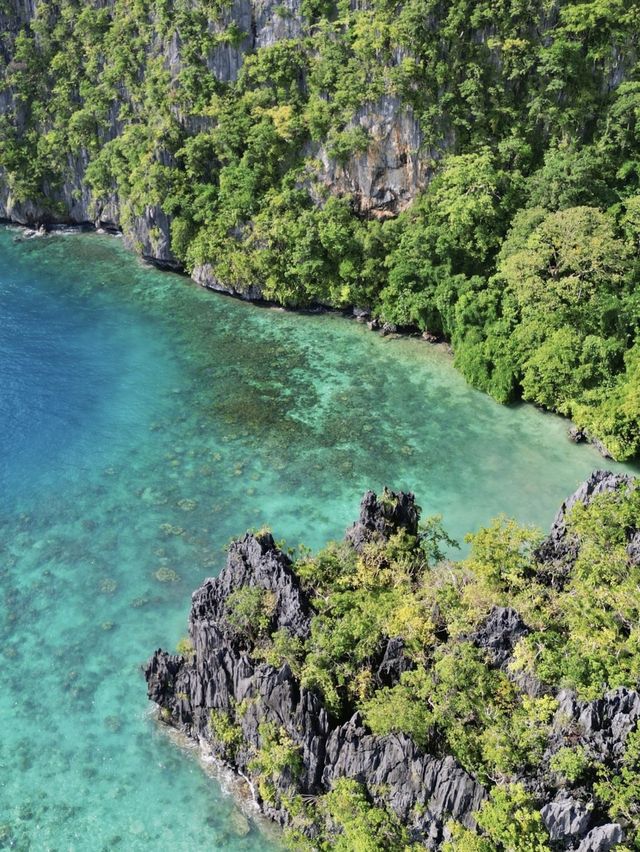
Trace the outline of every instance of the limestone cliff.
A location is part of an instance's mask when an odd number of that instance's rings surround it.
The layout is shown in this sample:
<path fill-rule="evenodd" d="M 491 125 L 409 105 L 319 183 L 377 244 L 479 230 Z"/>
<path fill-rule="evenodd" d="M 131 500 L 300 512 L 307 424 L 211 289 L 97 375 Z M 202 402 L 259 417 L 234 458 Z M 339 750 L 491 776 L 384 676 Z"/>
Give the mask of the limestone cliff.
<path fill-rule="evenodd" d="M 309 75 L 320 94 L 296 154 L 306 165 L 299 182 L 318 206 L 330 195 L 347 196 L 356 215 L 384 219 L 404 211 L 430 179 L 443 154 L 460 149 L 460 135 L 466 135 L 471 122 L 472 76 L 482 76 L 488 111 L 496 98 L 506 95 L 518 104 L 520 82 L 508 64 L 514 59 L 504 50 L 546 45 L 559 16 L 543 4 L 521 19 L 517 8 L 510 15 L 516 33 L 502 44 L 499 24 L 474 14 L 455 36 L 437 33 L 449 14 L 447 4 L 434 4 L 425 20 L 411 21 L 420 39 L 386 25 L 379 34 L 373 4 L 352 2 L 348 8 L 289 0 L 173 0 L 167 3 L 144 1 L 127 10 L 114 0 L 88 4 L 95 17 L 74 34 L 82 51 L 97 38 L 130 40 L 135 47 L 113 74 L 104 65 L 104 52 L 99 45 L 87 80 L 92 84 L 107 76 L 107 88 L 87 91 L 67 57 L 55 56 L 56 68 L 40 67 L 37 53 L 70 10 L 36 0 L 8 0 L 0 5 L 0 141 L 27 136 L 44 166 L 17 191 L 14 177 L 22 179 L 32 166 L 24 138 L 19 161 L 0 171 L 0 217 L 29 225 L 52 222 L 85 223 L 122 230 L 132 248 L 160 266 L 180 267 L 172 249 L 171 221 L 180 205 L 160 178 L 138 198 L 118 190 L 117 181 L 97 192 L 87 184 L 87 167 L 101 147 L 132 129 L 148 131 L 153 117 L 139 90 L 146 85 L 162 87 L 177 126 L 178 139 L 165 139 L 161 130 L 138 167 L 156 173 L 175 167 L 180 146 L 199 133 L 216 129 L 209 104 L 212 93 L 223 98 L 228 86 L 237 82 L 247 58 L 275 47 L 315 60 L 323 50 L 336 68 L 326 69 L 326 57 L 310 72 L 313 62 L 301 63 L 299 84 L 302 100 L 309 94 Z M 52 91 L 70 87 L 64 107 L 73 118 L 95 109 L 96 128 L 90 144 L 81 139 L 57 150 L 59 129 L 48 138 L 51 122 L 39 115 L 28 136 L 30 98 L 35 90 L 45 104 Z M 630 76 L 636 55 L 635 45 L 622 39 L 592 71 L 603 93 L 612 91 Z M 208 265 L 206 256 L 188 267 L 204 285 L 259 298 L 260 283 L 223 281 Z M 207 96 L 186 107 L 175 99 L 176 91 L 190 88 L 195 67 Z M 353 84 L 332 103 L 332 77 L 338 67 Z M 363 27 L 372 43 L 360 54 L 351 50 L 350 43 L 361 39 Z M 31 76 L 31 61 L 36 69 L 24 92 L 15 83 L 16 71 Z M 72 133 L 82 137 L 88 116 L 82 115 Z M 453 105 L 462 98 L 460 117 L 453 117 Z M 213 159 L 205 165 L 213 174 L 221 165 Z M 132 163 L 122 163 L 126 184 Z M 47 147 L 58 161 L 47 166 Z M 20 41 L 26 33 L 33 41 L 31 47 Z M 426 48 L 432 59 L 419 55 Z M 543 125 L 534 134 L 546 133 Z"/>
<path fill-rule="evenodd" d="M 361 128 L 369 140 L 365 148 L 340 161 L 329 154 L 326 144 L 310 143 L 305 150 L 309 164 L 310 189 L 321 204 L 320 187 L 336 194 L 353 194 L 354 203 L 364 215 L 390 216 L 407 207 L 429 176 L 429 158 L 423 156 L 423 135 L 411 107 L 396 96 L 386 95 L 373 102 L 369 102 L 356 111 L 346 129 Z M 25 225 L 56 223 L 92 224 L 100 228 L 123 230 L 128 244 L 149 261 L 171 269 L 181 266 L 171 251 L 171 215 L 154 202 L 137 206 L 118 196 L 116 187 L 108 196 L 98 196 L 88 187 L 85 176 L 91 154 L 83 148 L 64 163 L 62 183 L 52 184 L 45 179 L 34 198 L 16 198 L 6 174 L 0 169 L 0 217 Z M 217 15 L 210 14 L 207 26 L 209 33 L 220 38 L 203 58 L 215 83 L 227 84 L 236 80 L 246 56 L 284 40 L 303 38 L 309 27 L 298 0 L 279 3 L 274 0 L 234 0 L 221 4 Z M 36 0 L 13 0 L 0 8 L 0 28 L 7 35 L 0 47 L 0 71 L 16 69 L 13 44 L 17 35 L 37 21 L 40 10 Z M 170 76 L 170 86 L 176 85 L 185 66 L 183 55 L 191 46 L 176 27 L 167 37 L 156 34 L 145 48 L 148 59 L 160 57 Z M 100 130 L 102 145 L 123 133 L 122 111 L 138 113 L 140 109 L 125 85 Z M 24 126 L 25 109 L 10 87 L 0 88 L 0 115 L 14 114 L 18 131 Z M 212 126 L 205 116 L 176 113 L 187 138 Z M 213 289 L 236 292 L 234 287 L 217 279 L 205 264 L 197 267 L 193 278 Z M 156 151 L 159 164 L 173 165 L 173 155 L 160 148 Z M 259 287 L 239 291 L 249 298 L 260 298 Z M 195 14 L 202 4 L 195 0 L 192 5 Z M 116 0 L 108 0 L 102 6 L 113 7 Z M 228 32 L 238 33 L 238 38 L 226 38 Z"/>

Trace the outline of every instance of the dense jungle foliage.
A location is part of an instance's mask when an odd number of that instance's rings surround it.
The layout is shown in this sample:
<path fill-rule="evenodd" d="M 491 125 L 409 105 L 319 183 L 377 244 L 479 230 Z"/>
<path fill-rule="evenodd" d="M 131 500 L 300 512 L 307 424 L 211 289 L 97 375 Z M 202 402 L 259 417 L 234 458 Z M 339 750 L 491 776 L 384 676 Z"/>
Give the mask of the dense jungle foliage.
<path fill-rule="evenodd" d="M 297 551 L 294 568 L 315 610 L 307 642 L 294 639 L 285 629 L 269 634 L 273 603 L 270 592 L 245 586 L 228 600 L 228 621 L 244 639 L 252 657 L 278 667 L 287 662 L 302 685 L 318 692 L 334 718 L 346 721 L 358 710 L 373 734 L 405 733 L 430 754 L 450 754 L 491 792 L 477 814 L 477 831 L 451 823 L 447 852 L 542 852 L 554 848 L 540 814 L 534 778 L 547 790 L 569 790 L 599 814 L 625 826 L 626 840 L 620 850 L 640 847 L 640 729 L 627 735 L 619 771 L 612 771 L 575 730 L 560 748 L 557 739 L 559 689 L 571 689 L 580 699 L 595 700 L 614 687 L 636 688 L 640 677 L 640 564 L 628 558 L 628 531 L 640 529 L 640 489 L 634 484 L 594 497 L 588 505 L 577 503 L 567 517 L 567 540 L 576 544 L 569 565 L 540 558 L 541 533 L 502 517 L 468 538 L 471 550 L 465 559 L 453 563 L 442 554 L 453 546 L 436 517 L 428 520 L 414 537 L 403 529 L 386 541 L 371 541 L 358 553 L 346 542 L 331 545 L 316 555 Z M 392 813 L 372 804 L 356 781 L 342 778 L 327 795 L 309 802 L 294 794 L 284 804 L 292 816 L 291 842 L 294 849 L 394 850 L 417 848 Z M 495 607 L 515 607 L 530 630 L 518 640 L 507 664 L 499 666 L 473 637 Z M 251 766 L 258 773 L 261 797 L 269 802 L 279 795 L 271 779 L 288 767 L 294 772 L 301 758 L 285 730 L 261 730 L 263 746 Z M 394 686 L 380 685 L 376 671 L 388 637 L 402 637 L 409 666 Z M 242 731 L 236 721 L 245 710 L 238 704 L 234 719 L 212 711 L 211 732 L 230 750 L 242 744 Z M 321 838 L 310 845 L 299 827 L 318 822 Z M 323 829 L 327 821 L 332 827 L 324 842 Z"/>
<path fill-rule="evenodd" d="M 403 0 L 306 0 L 273 7 L 272 15 L 299 20 L 299 35 L 247 53 L 236 81 L 222 83 L 206 68 L 207 57 L 222 46 L 241 49 L 249 37 L 237 24 L 232 0 L 36 0 L 37 16 L 17 34 L 4 32 L 0 96 L 13 93 L 0 124 L 0 164 L 15 198 L 39 200 L 64 180 L 66 170 L 80 157 L 96 200 L 117 194 L 125 222 L 153 203 L 171 215 L 172 250 L 188 270 L 208 262 L 218 278 L 242 288 L 257 282 L 266 298 L 288 305 L 366 306 L 385 321 L 442 334 L 452 342 L 457 366 L 469 381 L 504 403 L 521 397 L 569 416 L 620 460 L 640 453 L 640 183 L 640 7 L 637 0 Z M 420 153 L 432 178 L 408 210 L 393 218 L 361 216 L 349 195 L 338 197 L 314 181 L 319 146 L 338 164 L 367 149 L 368 137 L 354 117 L 363 104 L 375 105 L 383 95 L 398 97 L 418 118 L 424 141 Z M 10 13 L 16 0 L 1 0 L 0 12 Z"/>

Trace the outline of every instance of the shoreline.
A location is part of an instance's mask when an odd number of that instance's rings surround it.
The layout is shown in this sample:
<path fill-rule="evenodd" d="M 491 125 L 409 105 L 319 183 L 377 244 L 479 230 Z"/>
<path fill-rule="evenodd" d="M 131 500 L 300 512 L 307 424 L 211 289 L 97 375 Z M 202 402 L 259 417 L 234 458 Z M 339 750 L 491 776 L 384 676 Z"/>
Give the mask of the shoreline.
<path fill-rule="evenodd" d="M 171 272 L 189 280 L 201 288 L 211 293 L 232 298 L 265 309 L 277 310 L 304 316 L 331 314 L 366 326 L 381 337 L 392 339 L 413 339 L 441 349 L 453 358 L 454 353 L 449 341 L 441 337 L 409 327 L 400 327 L 390 323 L 382 323 L 372 316 L 370 310 L 356 306 L 340 309 L 318 303 L 305 307 L 291 307 L 260 297 L 255 297 L 237 292 L 233 289 L 213 286 L 197 279 L 180 266 L 172 266 L 137 252 L 133 246 L 128 245 L 124 232 L 119 228 L 97 227 L 93 222 L 71 223 L 42 223 L 32 226 L 0 216 L 0 226 L 26 232 L 22 240 L 38 239 L 50 236 L 80 233 L 117 237 L 124 240 L 126 248 L 146 264 L 162 272 Z M 565 432 L 567 440 L 573 443 L 587 443 L 593 446 L 605 460 L 616 461 L 607 448 L 598 438 L 593 438 L 566 416 L 520 398 L 516 404 L 531 405 L 541 411 L 561 418 L 568 424 Z M 629 463 L 634 464 L 639 460 L 631 459 Z"/>
<path fill-rule="evenodd" d="M 163 722 L 158 707 L 154 706 L 147 713 L 154 727 L 154 731 L 169 740 L 174 747 L 192 756 L 204 775 L 217 783 L 223 795 L 233 801 L 233 811 L 231 815 L 233 833 L 239 838 L 246 836 L 252 829 L 257 831 L 269 841 L 281 845 L 283 835 L 278 825 L 264 814 L 260 807 L 253 784 L 248 777 L 237 772 L 232 765 L 216 756 L 209 742 L 202 737 L 196 740 L 188 736 L 182 731 Z"/>
<path fill-rule="evenodd" d="M 306 316 L 330 314 L 348 319 L 369 327 L 370 331 L 376 331 L 383 337 L 412 339 L 443 348 L 448 354 L 453 355 L 453 351 L 448 341 L 443 337 L 420 332 L 416 327 L 402 327 L 389 323 L 383 323 L 373 318 L 369 309 L 352 306 L 341 309 L 319 303 L 313 303 L 306 307 L 294 307 L 283 305 L 278 302 L 260 297 L 251 297 L 230 289 L 219 288 L 202 282 L 193 277 L 182 267 L 168 265 L 149 256 L 140 254 L 133 248 L 127 245 L 124 233 L 121 229 L 97 227 L 92 222 L 43 224 L 31 226 L 14 220 L 0 217 L 0 225 L 25 232 L 24 240 L 41 238 L 58 235 L 79 233 L 118 237 L 123 239 L 127 248 L 144 263 L 160 271 L 171 272 L 190 280 L 204 290 L 261 307 Z"/>

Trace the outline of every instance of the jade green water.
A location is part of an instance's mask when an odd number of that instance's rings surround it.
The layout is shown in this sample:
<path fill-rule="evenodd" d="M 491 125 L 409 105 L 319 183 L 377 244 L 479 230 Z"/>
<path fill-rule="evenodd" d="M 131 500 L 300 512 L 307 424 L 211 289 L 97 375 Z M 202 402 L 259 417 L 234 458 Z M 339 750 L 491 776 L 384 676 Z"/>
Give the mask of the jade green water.
<path fill-rule="evenodd" d="M 415 491 L 425 513 L 442 512 L 447 529 L 458 538 L 502 512 L 546 527 L 561 500 L 602 460 L 590 447 L 575 447 L 565 439 L 566 422 L 524 406 L 504 409 L 466 386 L 442 351 L 417 341 L 382 339 L 356 324 L 334 316 L 303 316 L 263 309 L 204 292 L 185 279 L 144 267 L 113 238 L 75 235 L 15 242 L 16 231 L 0 231 L 0 848 L 47 850 L 264 850 L 273 844 L 240 814 L 232 797 L 204 770 L 193 750 L 187 751 L 159 729 L 148 707 L 140 665 L 156 647 L 172 648 L 184 633 L 191 590 L 223 565 L 223 546 L 233 534 L 268 523 L 278 537 L 315 547 L 340 534 L 356 514 L 362 491 L 386 484 Z"/>

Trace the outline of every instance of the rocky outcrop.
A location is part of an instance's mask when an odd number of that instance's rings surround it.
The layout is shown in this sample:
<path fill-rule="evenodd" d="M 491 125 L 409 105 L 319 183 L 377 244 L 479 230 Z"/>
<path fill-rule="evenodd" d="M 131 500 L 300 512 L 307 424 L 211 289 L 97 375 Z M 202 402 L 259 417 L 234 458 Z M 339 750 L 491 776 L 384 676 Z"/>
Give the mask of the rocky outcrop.
<path fill-rule="evenodd" d="M 590 754 L 600 762 L 617 766 L 622 755 L 628 734 L 635 729 L 640 719 L 640 693 L 626 688 L 620 688 L 607 693 L 601 698 L 588 702 L 578 700 L 570 691 L 562 691 L 558 696 L 559 707 L 556 716 L 556 727 L 559 732 L 555 736 L 553 748 L 557 750 L 560 746 L 581 744 L 588 748 Z"/>
<path fill-rule="evenodd" d="M 145 668 L 149 698 L 161 708 L 162 718 L 194 738 L 252 782 L 255 798 L 265 814 L 286 826 L 292 817 L 282 801 L 294 794 L 313 798 L 328 792 L 339 778 L 351 778 L 363 785 L 373 803 L 390 808 L 408 828 L 412 839 L 429 849 L 439 849 L 447 838 L 447 822 L 452 819 L 470 827 L 488 792 L 447 752 L 436 728 L 429 735 L 429 745 L 420 747 L 406 733 L 372 734 L 358 712 L 341 719 L 330 714 L 317 693 L 302 686 L 289 664 L 275 666 L 261 660 L 255 642 L 233 615 L 233 601 L 248 589 L 257 601 L 264 594 L 266 633 L 279 631 L 300 643 L 309 638 L 315 605 L 299 579 L 290 558 L 278 549 L 270 532 L 245 535 L 230 545 L 225 567 L 217 578 L 207 579 L 193 595 L 189 623 L 193 651 L 182 656 L 157 650 Z M 568 689 L 559 692 L 546 750 L 538 767 L 514 775 L 536 798 L 554 850 L 606 851 L 624 840 L 624 829 L 593 807 L 589 789 L 560 778 L 553 768 L 553 757 L 562 749 L 581 747 L 590 761 L 615 773 L 621 769 L 627 737 L 640 725 L 640 692 L 620 687 L 593 701 L 583 701 Z M 412 536 L 418 535 L 419 510 L 412 494 L 385 490 L 380 498 L 372 491 L 363 496 L 358 521 L 346 532 L 346 541 L 358 553 L 374 542 L 384 542 L 401 530 Z M 507 670 L 518 642 L 531 631 L 514 607 L 495 607 L 467 639 L 485 652 L 489 665 Z M 271 780 L 283 798 L 263 798 L 253 760 L 265 742 L 265 726 L 287 738 L 301 759 L 298 774 L 288 767 Z M 545 553 L 568 560 L 566 515 L 579 500 L 587 504 L 594 495 L 629 485 L 631 479 L 597 471 L 563 505 L 554 522 Z M 403 672 L 417 664 L 407 658 L 401 637 L 389 637 L 371 670 L 378 687 L 397 685 Z M 233 732 L 234 749 L 215 729 L 220 718 Z M 537 694 L 537 686 L 513 680 L 522 693 Z M 629 547 L 635 547 L 635 533 Z"/>
<path fill-rule="evenodd" d="M 567 517 L 577 503 L 581 503 L 586 506 L 591 502 L 592 497 L 608 492 L 612 492 L 621 487 L 630 485 L 633 481 L 632 476 L 617 474 L 602 470 L 597 470 L 592 473 L 568 499 L 564 501 L 554 519 L 548 540 L 557 551 L 561 551 L 566 544 L 567 529 L 566 522 Z"/>
<path fill-rule="evenodd" d="M 413 837 L 422 841 L 427 848 L 437 848 L 443 840 L 445 823 L 447 815 L 469 825 L 474 825 L 472 815 L 480 806 L 485 796 L 484 789 L 463 770 L 452 757 L 438 758 L 425 753 L 416 747 L 410 738 L 402 734 L 375 736 L 367 734 L 357 713 L 352 719 L 332 732 L 327 742 L 325 764 L 322 780 L 325 787 L 329 788 L 335 779 L 346 776 L 363 782 L 373 794 L 373 798 L 391 807 L 404 823 L 410 826 Z M 384 795 L 375 792 L 384 789 Z"/>
<path fill-rule="evenodd" d="M 226 566 L 216 579 L 207 579 L 193 595 L 189 624 L 193 655 L 181 657 L 157 650 L 145 668 L 149 698 L 161 707 L 165 718 L 192 737 L 211 744 L 212 750 L 244 775 L 251 777 L 250 759 L 261 745 L 261 728 L 266 722 L 285 732 L 297 748 L 302 759 L 302 771 L 295 781 L 295 790 L 310 797 L 328 791 L 336 777 L 353 778 L 364 784 L 374 800 L 383 799 L 429 848 L 436 848 L 444 836 L 446 821 L 452 817 L 469 823 L 485 795 L 483 788 L 450 757 L 437 757 L 423 752 L 405 735 L 374 736 L 366 732 L 358 715 L 343 724 L 330 716 L 315 693 L 301 687 L 287 664 L 278 668 L 255 661 L 250 652 L 250 645 L 229 620 L 229 602 L 240 589 L 259 589 L 271 595 L 268 631 L 284 629 L 292 636 L 304 640 L 309 633 L 312 610 L 288 557 L 277 548 L 270 533 L 248 534 L 230 545 Z M 387 491 L 380 500 L 370 491 L 362 501 L 360 520 L 348 533 L 355 544 L 390 535 L 402 528 L 417 533 L 418 512 L 412 495 Z M 232 757 L 216 743 L 210 727 L 211 712 L 231 715 L 239 707 L 243 708 L 239 719 L 243 745 Z M 382 683 L 394 684 L 407 665 L 402 652 L 402 640 L 389 640 L 378 671 Z M 260 800 L 263 811 L 284 825 L 288 819 L 287 811 Z M 284 793 L 293 782 L 287 773 L 276 782 Z"/>
<path fill-rule="evenodd" d="M 486 651 L 488 659 L 493 666 L 503 668 L 510 659 L 518 641 L 529 633 L 529 629 L 526 625 L 517 611 L 510 607 L 495 607 L 485 621 L 471 638 L 476 646 Z"/>
<path fill-rule="evenodd" d="M 541 810 L 541 815 L 550 835 L 551 840 L 565 842 L 575 837 L 581 837 L 585 835 L 591 822 L 591 815 L 585 806 L 563 792 L 556 800 L 545 805 Z"/>
<path fill-rule="evenodd" d="M 253 17 L 251 30 L 253 37 L 253 49 L 269 47 L 282 40 L 300 38 L 306 25 L 306 21 L 302 9 L 301 0 L 284 0 L 284 2 L 274 2 L 274 0 L 253 0 L 252 5 Z"/>
<path fill-rule="evenodd" d="M 629 561 L 632 565 L 636 566 L 640 565 L 640 530 L 636 530 L 631 534 L 629 543 L 627 547 L 627 552 Z"/>
<path fill-rule="evenodd" d="M 578 551 L 578 542 L 568 533 L 567 519 L 574 506 L 579 502 L 588 506 L 593 496 L 630 486 L 633 481 L 632 477 L 596 469 L 561 506 L 554 519 L 549 535 L 537 550 L 537 560 L 547 568 L 546 574 L 549 585 L 560 588 L 565 581 Z M 633 537 L 630 543 L 630 557 L 636 552 Z"/>
<path fill-rule="evenodd" d="M 553 722 L 553 731 L 536 776 L 525 779 L 526 783 L 541 798 L 549 799 L 540 812 L 552 839 L 559 848 L 600 851 L 611 848 L 624 840 L 624 830 L 620 824 L 603 822 L 602 815 L 593 809 L 591 796 L 578 779 L 571 790 L 565 786 L 554 794 L 554 775 L 550 768 L 552 758 L 562 749 L 582 749 L 590 763 L 607 769 L 614 777 L 621 768 L 627 737 L 640 723 L 640 693 L 635 690 L 620 688 L 606 693 L 603 697 L 592 701 L 580 701 L 571 691 L 563 690 L 557 695 L 558 707 Z"/>
<path fill-rule="evenodd" d="M 401 529 L 413 536 L 417 535 L 418 529 L 419 511 L 415 504 L 414 496 L 410 493 L 396 492 L 386 489 L 379 500 L 373 491 L 367 491 L 361 502 L 359 520 L 346 532 L 346 538 L 353 546 L 356 551 L 360 552 L 367 543 L 377 540 L 387 540 Z"/>
<path fill-rule="evenodd" d="M 624 838 L 624 832 L 619 824 L 608 823 L 597 827 L 591 830 L 581 842 L 577 848 L 577 852 L 605 852 L 623 842 Z"/>
<path fill-rule="evenodd" d="M 125 231 L 125 243 L 136 251 L 144 258 L 160 268 L 179 270 L 181 266 L 171 250 L 170 219 L 159 205 L 147 205 L 141 215 L 132 216 L 129 224 Z"/>
<path fill-rule="evenodd" d="M 419 189 L 426 185 L 433 170 L 434 152 L 426 156 L 422 131 L 410 105 L 405 104 L 395 95 L 384 95 L 378 101 L 368 103 L 359 108 L 345 127 L 345 132 L 361 131 L 367 142 L 363 150 L 356 150 L 343 161 L 337 160 L 327 145 L 311 146 L 308 153 L 311 161 L 311 170 L 319 186 L 339 194 L 351 194 L 358 211 L 362 214 L 378 218 L 396 215 L 409 205 Z"/>
<path fill-rule="evenodd" d="M 270 533 L 266 532 L 259 534 L 246 534 L 242 539 L 235 541 L 229 546 L 226 566 L 217 578 L 207 580 L 192 596 L 191 621 L 215 623 L 222 626 L 227 638 L 233 638 L 234 631 L 227 629 L 227 604 L 231 595 L 241 589 L 256 588 L 269 592 L 275 597 L 271 610 L 269 631 L 285 629 L 292 635 L 301 639 L 307 638 L 312 614 L 309 603 L 292 568 L 291 560 L 277 548 Z"/>
<path fill-rule="evenodd" d="M 575 849 L 579 852 L 605 852 L 624 841 L 624 832 L 620 824 L 614 823 L 607 823 L 590 828 L 593 822 L 593 814 L 586 805 L 563 793 L 555 801 L 544 806 L 541 811 L 543 821 L 555 846 L 567 849 Z"/>
<path fill-rule="evenodd" d="M 248 301 L 261 301 L 263 296 L 261 288 L 256 284 L 247 283 L 243 285 L 222 281 L 215 274 L 213 268 L 210 264 L 207 263 L 195 266 L 191 277 L 202 286 L 210 290 L 236 296 Z"/>
<path fill-rule="evenodd" d="M 405 656 L 404 649 L 404 641 L 399 637 L 390 638 L 387 643 L 382 660 L 376 671 L 376 682 L 378 687 L 387 686 L 392 686 L 398 682 L 403 672 L 407 671 L 413 667 L 409 659 Z"/>

